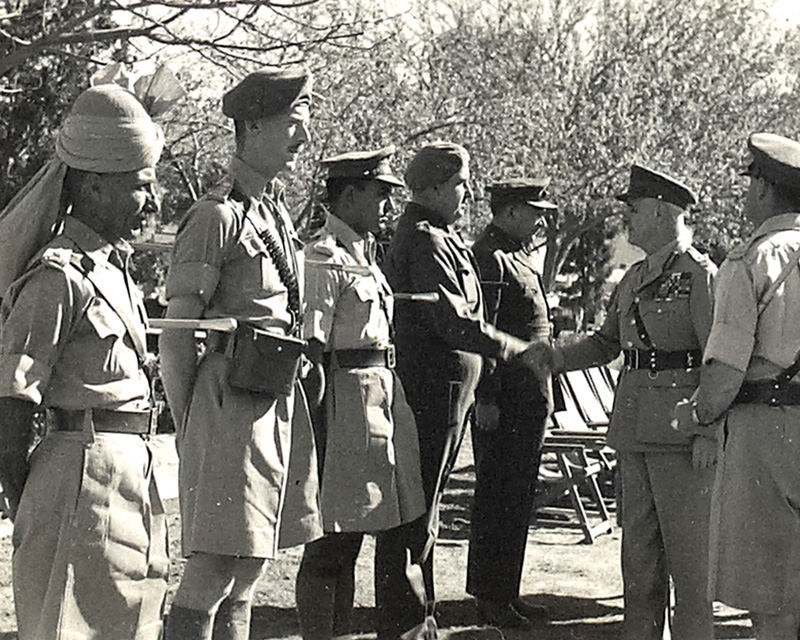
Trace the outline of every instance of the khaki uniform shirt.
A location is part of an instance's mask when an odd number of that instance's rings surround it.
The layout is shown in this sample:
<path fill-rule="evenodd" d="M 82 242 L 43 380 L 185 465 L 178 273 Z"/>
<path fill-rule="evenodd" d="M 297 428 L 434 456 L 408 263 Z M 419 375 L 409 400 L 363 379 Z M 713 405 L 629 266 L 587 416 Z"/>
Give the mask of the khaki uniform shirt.
<path fill-rule="evenodd" d="M 33 453 L 14 528 L 14 588 L 20 640 L 71 637 L 102 637 L 111 640 L 157 640 L 161 635 L 161 622 L 169 569 L 166 520 L 153 474 L 152 452 L 144 436 L 109 432 L 96 433 L 87 425 L 82 432 L 50 430 Z M 141 366 L 145 356 L 145 315 L 141 297 L 125 269 L 131 249 L 124 241 L 114 247 L 78 220 L 67 217 L 63 229 L 34 260 L 32 269 L 11 285 L 3 300 L 0 330 L 0 395 L 67 410 L 100 409 L 141 412 L 149 407 L 149 384 Z"/>
<path fill-rule="evenodd" d="M 168 298 L 184 295 L 199 295 L 206 305 L 205 317 L 233 317 L 266 328 L 288 332 L 293 323 L 288 304 L 288 292 L 259 234 L 267 228 L 278 239 L 298 280 L 302 296 L 302 266 L 291 259 L 301 246 L 281 193 L 269 186 L 262 199 L 258 186 L 263 182 L 256 172 L 237 158 L 232 158 L 229 176 L 194 206 L 182 224 L 174 249 L 166 285 Z"/>
<path fill-rule="evenodd" d="M 702 350 L 706 342 L 712 319 L 712 281 L 717 269 L 707 257 L 690 246 L 684 248 L 675 242 L 631 267 L 613 293 L 605 320 L 597 332 L 575 344 L 563 347 L 566 370 L 581 369 L 610 362 L 624 349 L 648 350 L 649 345 L 641 339 L 637 330 L 634 311 L 637 306 L 643 323 L 656 350 L 668 352 Z M 624 451 L 674 450 L 689 447 L 690 439 L 670 428 L 671 411 L 679 400 L 690 397 L 699 383 L 699 367 L 691 369 L 670 369 L 654 373 L 644 369 L 625 371 L 619 381 L 608 436 L 609 445 Z"/>
<path fill-rule="evenodd" d="M 800 247 L 800 214 L 786 214 L 773 217 L 764 222 L 744 244 L 732 250 L 721 268 L 717 279 L 714 321 L 704 355 L 705 362 L 714 359 L 746 373 L 746 380 L 772 378 L 793 363 L 800 345 L 800 314 L 800 269 L 793 268 L 776 291 L 771 288 L 789 262 L 797 264 Z M 759 305 L 767 304 L 760 313 Z M 768 292 L 770 301 L 764 299 Z"/>
<path fill-rule="evenodd" d="M 322 484 L 322 509 L 326 531 L 373 531 L 391 528 L 418 518 L 425 510 L 419 461 L 419 448 L 416 425 L 398 377 L 387 367 L 340 367 L 336 360 L 336 351 L 385 349 L 390 346 L 393 303 L 389 285 L 375 262 L 375 242 L 373 237 L 362 238 L 336 216 L 329 216 L 323 235 L 307 247 L 305 252 L 307 263 L 305 337 L 321 341 L 329 357 L 323 433 L 318 433 L 324 453 Z"/>
<path fill-rule="evenodd" d="M 0 396 L 16 398 L 47 406 L 73 410 L 95 408 L 141 411 L 149 408 L 149 384 L 141 366 L 145 358 L 145 337 L 146 317 L 140 293 L 126 274 L 125 267 L 132 250 L 126 242 L 115 248 L 78 220 L 67 216 L 63 231 L 34 260 L 35 266 L 12 285 L 3 300 L 0 334 Z"/>
<path fill-rule="evenodd" d="M 199 551 L 236 556 L 273 557 L 279 547 L 303 543 L 319 535 L 316 461 L 313 438 L 305 404 L 297 388 L 291 396 L 275 398 L 231 388 L 227 381 L 231 361 L 228 353 L 208 352 L 199 365 L 186 422 L 178 430 L 183 549 L 186 554 Z M 204 317 L 232 317 L 275 333 L 290 334 L 301 319 L 293 317 L 288 288 L 261 234 L 266 229 L 283 249 L 288 269 L 296 276 L 302 305 L 302 270 L 295 253 L 300 244 L 282 197 L 273 184 L 261 192 L 265 180 L 236 157 L 232 160 L 229 175 L 189 210 L 176 237 L 166 284 L 167 298 L 196 295 L 205 303 Z"/>

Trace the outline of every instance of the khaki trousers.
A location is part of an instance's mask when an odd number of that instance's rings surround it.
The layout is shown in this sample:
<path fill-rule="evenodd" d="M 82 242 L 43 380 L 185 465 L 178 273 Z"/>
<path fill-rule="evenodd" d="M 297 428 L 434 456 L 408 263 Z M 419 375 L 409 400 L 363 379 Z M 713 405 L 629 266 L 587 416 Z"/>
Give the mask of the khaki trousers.
<path fill-rule="evenodd" d="M 712 603 L 708 597 L 710 501 L 714 470 L 692 470 L 690 451 L 681 452 L 620 452 L 619 459 L 622 487 L 622 566 L 625 606 L 624 636 L 625 640 L 661 640 L 669 601 L 669 577 L 673 581 L 676 601 L 671 629 L 673 638 L 684 640 L 713 640 L 713 616 Z"/>

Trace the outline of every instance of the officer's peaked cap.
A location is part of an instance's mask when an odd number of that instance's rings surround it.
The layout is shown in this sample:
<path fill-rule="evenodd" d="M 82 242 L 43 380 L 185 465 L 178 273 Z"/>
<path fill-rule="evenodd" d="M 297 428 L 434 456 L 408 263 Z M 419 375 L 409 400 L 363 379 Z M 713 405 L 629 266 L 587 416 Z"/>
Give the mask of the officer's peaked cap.
<path fill-rule="evenodd" d="M 631 168 L 629 186 L 627 192 L 617 195 L 617 199 L 627 202 L 642 198 L 651 198 L 665 201 L 684 209 L 691 205 L 697 204 L 697 197 L 691 189 L 677 180 L 667 175 L 639 165 L 635 164 Z"/>
<path fill-rule="evenodd" d="M 311 104 L 312 74 L 305 65 L 295 64 L 285 67 L 268 67 L 250 74 L 223 96 L 223 114 L 235 120 L 251 121 L 286 113 L 299 104 Z"/>
<path fill-rule="evenodd" d="M 321 165 L 328 169 L 328 179 L 365 180 L 373 180 L 386 183 L 392 186 L 401 187 L 406 185 L 401 179 L 393 175 L 390 166 L 390 159 L 396 151 L 394 144 L 380 149 L 372 151 L 361 151 L 346 153 L 322 160 Z"/>
<path fill-rule="evenodd" d="M 548 177 L 533 177 L 531 178 L 522 178 L 492 183 L 487 189 L 491 196 L 491 201 L 493 205 L 515 204 L 519 203 L 526 204 L 538 209 L 557 209 L 557 205 L 547 200 L 546 189 L 552 181 Z"/>
<path fill-rule="evenodd" d="M 780 184 L 795 191 L 800 191 L 800 143 L 785 137 L 769 133 L 753 133 L 748 140 L 748 147 L 753 159 L 744 175 L 760 176 L 772 183 Z"/>

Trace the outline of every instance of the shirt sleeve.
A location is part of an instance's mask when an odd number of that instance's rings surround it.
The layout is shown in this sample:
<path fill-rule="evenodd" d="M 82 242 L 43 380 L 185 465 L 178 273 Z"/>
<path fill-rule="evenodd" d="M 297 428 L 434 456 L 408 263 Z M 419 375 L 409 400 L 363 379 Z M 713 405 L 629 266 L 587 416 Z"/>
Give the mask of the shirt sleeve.
<path fill-rule="evenodd" d="M 756 327 L 758 319 L 756 290 L 745 260 L 728 260 L 722 265 L 716 278 L 713 321 L 704 354 L 704 362 L 716 360 L 743 372 L 747 370 L 754 349 Z"/>
<path fill-rule="evenodd" d="M 431 291 L 439 293 L 439 301 L 421 306 L 421 313 L 428 327 L 445 342 L 454 349 L 474 352 L 490 358 L 509 359 L 520 351 L 521 341 L 497 329 L 481 316 L 477 317 L 467 301 L 457 271 L 458 267 L 450 257 L 450 251 L 442 238 L 430 233 L 421 232 L 415 235 L 416 245 L 413 258 L 409 261 L 410 279 L 417 291 Z M 473 273 L 476 287 L 480 286 L 477 280 L 477 273 Z"/>
<path fill-rule="evenodd" d="M 209 200 L 201 200 L 193 206 L 187 214 L 187 219 L 177 236 L 173 248 L 170 265 L 166 281 L 166 299 L 189 295 L 198 295 L 207 306 L 218 285 L 226 248 L 230 243 L 235 241 L 238 224 L 235 216 L 229 207 L 222 203 Z"/>
<path fill-rule="evenodd" d="M 60 350 L 76 321 L 75 312 L 79 311 L 78 294 L 65 273 L 60 269 L 49 267 L 40 267 L 33 271 L 27 279 L 21 282 L 17 291 L 10 291 L 3 302 L 0 335 L 0 397 L 10 397 L 29 401 L 35 404 L 41 404 Z"/>
<path fill-rule="evenodd" d="M 609 363 L 619 355 L 621 349 L 620 342 L 619 321 L 619 296 L 620 284 L 613 292 L 609 301 L 607 315 L 602 325 L 597 331 L 573 344 L 561 347 L 561 352 L 564 358 L 564 367 L 566 371 L 588 368 Z"/>
<path fill-rule="evenodd" d="M 336 307 L 340 292 L 342 274 L 337 270 L 318 264 L 309 264 L 305 272 L 305 300 L 304 333 L 307 340 L 315 339 L 325 345 L 329 342 L 334 320 Z M 306 251 L 308 259 L 318 262 L 326 262 L 331 259 L 331 255 L 323 255 L 312 248 Z"/>

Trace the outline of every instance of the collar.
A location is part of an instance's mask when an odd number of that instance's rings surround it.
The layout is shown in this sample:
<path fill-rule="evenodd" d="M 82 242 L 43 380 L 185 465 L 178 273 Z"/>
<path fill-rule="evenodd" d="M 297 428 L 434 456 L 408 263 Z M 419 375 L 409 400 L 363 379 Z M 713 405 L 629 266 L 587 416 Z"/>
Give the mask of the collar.
<path fill-rule="evenodd" d="M 759 226 L 753 235 L 755 237 L 759 237 L 773 232 L 789 230 L 800 230 L 800 214 L 796 213 L 787 213 L 770 217 Z"/>
<path fill-rule="evenodd" d="M 329 213 L 327 216 L 326 229 L 344 246 L 346 250 L 360 262 L 368 264 L 375 260 L 375 249 L 376 249 L 374 236 L 370 233 L 364 238 L 357 233 L 347 224 L 339 218 Z"/>
<path fill-rule="evenodd" d="M 432 226 L 449 231 L 454 231 L 451 225 L 446 224 L 438 214 L 432 210 L 414 201 L 410 201 L 406 207 L 406 211 L 413 220 L 414 222 L 425 221 L 429 222 Z"/>
<path fill-rule="evenodd" d="M 117 242 L 112 244 L 84 223 L 68 215 L 64 221 L 63 235 L 70 239 L 91 259 L 96 262 L 107 263 L 114 263 L 111 259 L 113 254 L 118 253 L 121 265 L 126 265 L 133 252 L 132 246 L 126 241 L 121 239 Z"/>
<path fill-rule="evenodd" d="M 687 234 L 685 237 L 680 237 L 672 241 L 654 253 L 647 256 L 645 261 L 649 272 L 660 272 L 664 269 L 666 264 L 677 256 L 687 252 L 691 245 L 691 236 Z"/>
<path fill-rule="evenodd" d="M 245 196 L 249 198 L 260 199 L 267 188 L 272 186 L 272 182 L 238 157 L 234 156 L 230 159 L 229 172 Z"/>

